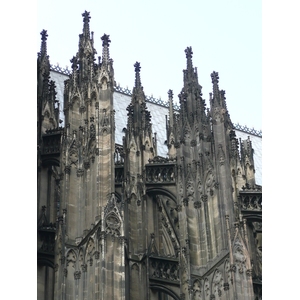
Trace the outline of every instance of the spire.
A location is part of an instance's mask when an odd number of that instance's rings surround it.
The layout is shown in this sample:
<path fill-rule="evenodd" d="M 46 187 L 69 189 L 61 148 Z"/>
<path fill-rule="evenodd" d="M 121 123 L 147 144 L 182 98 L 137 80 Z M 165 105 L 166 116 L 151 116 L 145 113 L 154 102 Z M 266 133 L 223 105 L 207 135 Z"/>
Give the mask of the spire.
<path fill-rule="evenodd" d="M 141 87 L 140 72 L 141 66 L 140 68 L 140 64 L 141 63 L 137 62 L 134 64 L 135 70 L 135 87 Z"/>
<path fill-rule="evenodd" d="M 173 104 L 173 92 L 170 88 L 168 92 L 169 100 L 169 125 L 167 122 L 167 135 L 168 151 L 168 155 L 170 159 L 174 159 L 176 156 L 176 150 L 174 145 L 175 141 L 174 130 L 174 123 Z"/>
<path fill-rule="evenodd" d="M 145 100 L 145 95 L 143 91 L 143 87 L 141 85 L 140 75 L 140 71 L 141 67 L 139 62 L 134 63 L 135 73 L 135 84 L 133 88 L 131 102 L 127 108 L 129 120 L 131 118 L 128 124 L 132 124 L 134 129 L 138 133 L 142 129 L 149 132 L 152 130 L 151 117 L 150 113 L 147 108 Z"/>
<path fill-rule="evenodd" d="M 211 75 L 213 86 L 213 92 L 214 96 L 217 96 L 218 94 L 219 89 L 218 82 L 219 84 L 219 79 L 218 72 L 213 71 L 213 73 L 211 73 Z"/>
<path fill-rule="evenodd" d="M 88 37 L 88 38 L 90 37 L 89 22 L 89 21 L 91 17 L 90 18 L 90 13 L 86 11 L 82 14 L 83 18 L 84 25 L 83 28 L 83 33 L 84 37 Z"/>
<path fill-rule="evenodd" d="M 187 70 L 190 71 L 188 70 L 193 70 L 192 60 L 192 56 L 193 52 L 192 51 L 192 47 L 187 47 L 185 50 L 187 61 Z"/>
<path fill-rule="evenodd" d="M 102 42 L 103 40 L 102 47 L 103 45 L 102 56 L 102 60 L 104 64 L 104 65 L 108 65 L 109 59 L 109 43 L 112 41 L 109 39 L 109 35 L 105 34 L 101 37 Z"/>
<path fill-rule="evenodd" d="M 168 92 L 169 98 L 169 118 L 170 122 L 169 125 L 171 130 L 172 130 L 174 125 L 173 114 L 173 92 L 170 88 Z"/>
<path fill-rule="evenodd" d="M 48 36 L 47 31 L 48 30 L 42 30 L 41 34 L 40 32 L 41 36 L 41 41 L 42 39 L 41 48 L 41 52 L 40 50 L 41 56 L 46 55 L 47 55 L 47 45 L 46 41 Z"/>

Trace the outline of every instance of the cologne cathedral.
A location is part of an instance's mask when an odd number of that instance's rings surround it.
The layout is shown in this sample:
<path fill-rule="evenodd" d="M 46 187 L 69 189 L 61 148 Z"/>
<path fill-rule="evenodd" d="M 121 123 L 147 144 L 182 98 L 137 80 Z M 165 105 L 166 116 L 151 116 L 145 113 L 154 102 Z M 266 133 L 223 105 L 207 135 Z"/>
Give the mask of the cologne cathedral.
<path fill-rule="evenodd" d="M 84 11 L 83 16 L 83 30 L 79 37 L 78 51 L 71 60 L 71 70 L 63 70 L 50 64 L 47 48 L 47 30 L 41 31 L 41 46 L 37 61 L 37 300 L 81 300 L 85 299 L 126 300 L 192 299 L 213 300 L 254 300 L 262 298 L 262 225 L 261 134 L 233 124 L 227 109 L 225 91 L 219 89 L 219 72 L 211 72 L 212 92 L 209 96 L 209 110 L 203 98 L 196 69 L 193 65 L 191 47 L 185 48 L 186 68 L 183 72 L 183 86 L 179 96 L 179 105 L 174 104 L 172 90 L 165 89 L 168 101 L 164 102 L 145 95 L 142 83 L 142 63 L 133 61 L 132 77 L 135 81 L 131 90 L 122 88 L 115 82 L 113 62 L 108 51 L 113 45 L 108 34 L 102 36 L 102 56 L 95 59 L 94 36 L 89 27 L 90 14 Z"/>

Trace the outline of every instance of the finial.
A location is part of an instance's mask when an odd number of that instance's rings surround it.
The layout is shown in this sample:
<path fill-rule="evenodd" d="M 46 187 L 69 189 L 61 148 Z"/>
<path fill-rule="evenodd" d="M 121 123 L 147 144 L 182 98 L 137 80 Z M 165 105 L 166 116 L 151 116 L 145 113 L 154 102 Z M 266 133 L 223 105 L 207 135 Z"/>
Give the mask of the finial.
<path fill-rule="evenodd" d="M 91 17 L 90 18 L 90 13 L 86 11 L 82 14 L 83 18 L 84 24 L 83 30 L 84 36 L 89 36 L 89 21 Z"/>
<path fill-rule="evenodd" d="M 173 92 L 170 88 L 168 92 L 169 98 L 171 101 L 173 98 Z"/>
<path fill-rule="evenodd" d="M 74 55 L 73 57 L 70 61 L 72 64 L 72 68 L 74 72 L 74 69 L 77 69 L 77 59 Z"/>
<path fill-rule="evenodd" d="M 57 93 L 55 90 L 56 86 L 54 81 L 52 80 L 51 79 L 49 88 L 50 92 L 50 100 L 54 101 L 53 102 L 55 101 L 55 97 Z"/>
<path fill-rule="evenodd" d="M 109 43 L 112 41 L 109 39 L 109 35 L 105 34 L 101 37 L 102 42 L 103 40 L 102 46 L 105 47 L 103 46 L 108 46 L 109 48 Z"/>
<path fill-rule="evenodd" d="M 211 75 L 213 86 L 214 95 L 216 92 L 217 94 L 219 87 L 218 89 L 218 85 L 219 79 L 218 72 L 213 71 L 213 73 Z"/>
<path fill-rule="evenodd" d="M 193 52 L 192 51 L 192 47 L 187 47 L 185 50 L 187 61 L 187 68 L 188 70 L 193 68 L 192 63 L 192 56 Z"/>
<path fill-rule="evenodd" d="M 109 61 L 109 43 L 112 41 L 109 39 L 109 35 L 105 34 L 101 37 L 102 42 L 103 40 L 102 47 L 103 45 L 102 56 L 102 62 L 105 64 L 103 65 L 107 65 Z"/>
<path fill-rule="evenodd" d="M 41 36 L 41 41 L 42 39 L 41 48 L 41 55 L 46 54 L 47 54 L 47 48 L 46 41 L 48 36 L 47 31 L 48 30 L 42 30 L 41 34 L 40 32 Z"/>
<path fill-rule="evenodd" d="M 46 41 L 48 36 L 47 32 L 48 31 L 43 29 L 41 33 L 40 33 L 42 37 L 41 39 L 42 41 Z"/>
<path fill-rule="evenodd" d="M 135 85 L 136 87 L 140 87 L 141 86 L 140 73 L 140 68 L 141 70 L 140 64 L 141 63 L 137 62 L 134 64 L 135 70 Z"/>

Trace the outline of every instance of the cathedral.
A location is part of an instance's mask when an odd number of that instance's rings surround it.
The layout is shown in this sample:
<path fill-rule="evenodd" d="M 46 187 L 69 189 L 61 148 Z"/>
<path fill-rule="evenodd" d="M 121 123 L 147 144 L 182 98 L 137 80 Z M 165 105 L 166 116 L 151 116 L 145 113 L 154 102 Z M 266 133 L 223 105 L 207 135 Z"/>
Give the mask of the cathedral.
<path fill-rule="evenodd" d="M 226 103 L 225 91 L 219 89 L 219 73 L 211 72 L 212 90 L 207 109 L 198 80 L 197 68 L 193 66 L 191 46 L 185 49 L 186 68 L 183 72 L 183 86 L 179 96 L 179 105 L 174 105 L 173 90 L 167 90 L 168 101 L 164 102 L 145 95 L 142 82 L 142 62 L 133 62 L 132 74 L 135 79 L 132 90 L 121 88 L 115 81 L 113 61 L 108 50 L 114 45 L 107 33 L 102 36 L 102 57 L 95 58 L 94 38 L 89 26 L 90 14 L 85 10 L 83 16 L 83 30 L 79 37 L 78 51 L 71 60 L 71 71 L 50 65 L 47 49 L 47 30 L 41 31 L 41 46 L 37 61 L 37 300 L 105 299 L 140 300 L 200 299 L 205 300 L 257 300 L 262 298 L 262 222 L 261 133 L 233 124 Z"/>

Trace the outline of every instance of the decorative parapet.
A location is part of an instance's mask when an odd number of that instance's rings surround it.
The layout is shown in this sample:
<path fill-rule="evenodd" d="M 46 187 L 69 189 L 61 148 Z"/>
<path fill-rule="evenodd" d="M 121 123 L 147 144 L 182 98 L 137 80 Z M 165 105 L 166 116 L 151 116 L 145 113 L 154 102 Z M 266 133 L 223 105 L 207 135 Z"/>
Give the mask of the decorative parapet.
<path fill-rule="evenodd" d="M 60 153 L 60 146 L 62 130 L 63 129 L 60 128 L 56 129 L 50 129 L 45 132 L 47 133 L 42 136 L 43 141 L 41 154 L 44 155 L 48 155 L 55 154 L 59 155 Z"/>
<path fill-rule="evenodd" d="M 154 159 L 149 159 L 149 164 L 175 164 L 177 160 L 176 156 L 174 159 L 170 158 L 168 158 L 156 156 L 156 157 L 152 158 Z"/>
<path fill-rule="evenodd" d="M 59 126 L 61 127 L 55 128 L 52 129 L 52 128 L 46 130 L 46 134 L 53 134 L 62 133 L 63 131 L 63 127 Z"/>
<path fill-rule="evenodd" d="M 164 257 L 157 257 L 151 256 L 150 259 L 150 279 L 154 280 L 158 280 L 162 282 L 167 282 L 180 285 L 179 270 L 179 264 L 177 259 L 172 259 Z"/>
<path fill-rule="evenodd" d="M 146 183 L 156 183 L 162 184 L 174 183 L 175 185 L 175 165 L 173 164 L 149 164 L 147 165 L 146 166 Z"/>
<path fill-rule="evenodd" d="M 242 210 L 246 210 L 249 211 L 253 210 L 257 210 L 261 211 L 262 209 L 262 194 L 260 193 L 248 193 L 246 194 L 240 193 L 241 205 Z"/>

